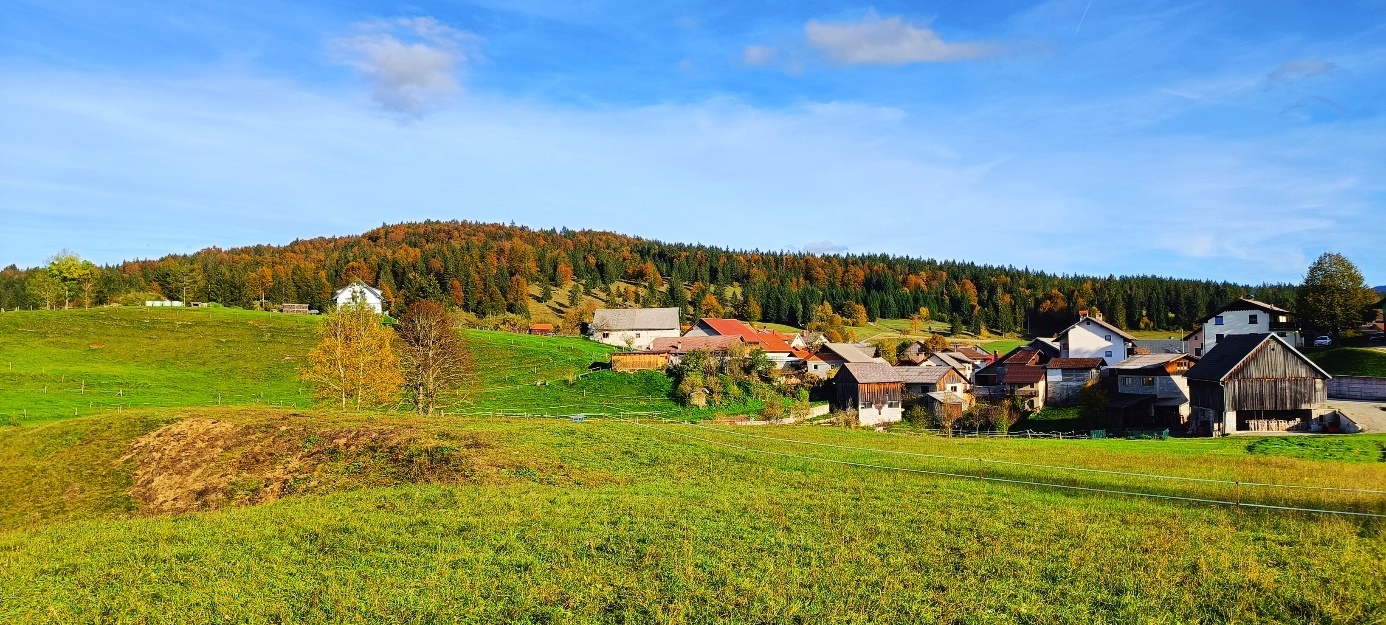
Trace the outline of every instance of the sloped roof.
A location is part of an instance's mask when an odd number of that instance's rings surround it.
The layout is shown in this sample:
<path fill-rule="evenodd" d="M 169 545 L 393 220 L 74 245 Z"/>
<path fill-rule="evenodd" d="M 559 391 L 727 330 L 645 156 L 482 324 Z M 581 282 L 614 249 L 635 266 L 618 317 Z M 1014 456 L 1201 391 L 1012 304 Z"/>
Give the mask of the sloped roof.
<path fill-rule="evenodd" d="M 1166 353 L 1154 354 L 1136 355 L 1128 358 L 1116 364 L 1111 368 L 1125 370 L 1133 370 L 1153 368 L 1158 368 L 1162 369 L 1169 363 L 1175 360 L 1187 357 L 1192 358 L 1186 354 Z"/>
<path fill-rule="evenodd" d="M 649 330 L 679 330 L 679 308 L 637 308 L 635 309 L 600 309 L 595 312 L 591 327 L 604 331 Z"/>
<path fill-rule="evenodd" d="M 694 351 L 702 351 L 715 352 L 724 351 L 732 346 L 744 343 L 743 337 L 734 335 L 731 336 L 677 337 L 661 337 L 654 340 L 649 351 L 658 352 L 686 353 Z"/>
<path fill-rule="evenodd" d="M 533 323 L 528 327 L 533 330 L 553 330 L 553 325 L 548 323 Z"/>
<path fill-rule="evenodd" d="M 759 342 L 760 338 L 753 327 L 740 320 L 735 319 L 713 318 L 700 318 L 697 323 L 705 325 L 710 328 L 719 335 L 738 335 L 744 337 L 746 341 L 752 343 Z"/>
<path fill-rule="evenodd" d="M 931 398 L 944 404 L 957 405 L 965 404 L 964 398 L 957 393 L 950 391 L 933 391 L 926 394 Z"/>
<path fill-rule="evenodd" d="M 334 299 L 338 298 L 345 292 L 355 287 L 358 287 L 370 293 L 379 299 L 383 299 L 383 294 L 380 290 L 370 286 L 360 279 L 357 279 L 346 286 L 336 291 L 334 295 Z"/>
<path fill-rule="evenodd" d="M 1143 348 L 1148 350 L 1153 354 L 1182 354 L 1188 352 L 1188 348 L 1187 339 L 1183 340 L 1175 339 L 1139 339 L 1134 342 L 1137 348 Z"/>
<path fill-rule="evenodd" d="M 1236 299 L 1209 315 L 1209 317 L 1215 316 L 1224 312 L 1246 310 L 1261 310 L 1270 313 L 1275 313 L 1292 314 L 1291 311 L 1286 310 L 1267 303 L 1246 297 L 1241 297 Z"/>
<path fill-rule="evenodd" d="M 841 359 L 849 363 L 860 362 L 877 362 L 874 357 L 864 352 L 854 344 L 844 343 L 825 343 L 819 351 L 825 350 L 830 351 L 835 354 Z"/>
<path fill-rule="evenodd" d="M 971 360 L 961 356 L 956 357 L 947 352 L 942 351 L 931 354 L 944 361 L 945 365 L 951 367 L 956 368 L 960 370 L 971 364 Z"/>
<path fill-rule="evenodd" d="M 1028 347 L 1020 347 L 1009 353 L 1000 360 L 1007 365 L 1028 365 L 1037 364 L 1040 353 L 1039 351 Z"/>
<path fill-rule="evenodd" d="M 849 373 L 854 380 L 859 383 L 899 383 L 903 381 L 896 369 L 888 364 L 877 362 L 847 362 L 842 367 L 845 372 Z"/>
<path fill-rule="evenodd" d="M 1054 358 L 1044 366 L 1049 369 L 1097 369 L 1102 367 L 1106 361 L 1102 358 Z"/>
<path fill-rule="evenodd" d="M 985 350 L 978 347 L 966 345 L 952 347 L 952 351 L 956 352 L 971 360 L 986 360 L 992 358 L 993 354 Z"/>
<path fill-rule="evenodd" d="M 1058 357 L 1062 352 L 1061 348 L 1057 340 L 1046 338 L 1036 338 L 1025 346 L 1029 348 L 1051 357 Z"/>
<path fill-rule="evenodd" d="M 896 372 L 905 383 L 918 384 L 935 384 L 947 376 L 950 371 L 957 372 L 952 367 L 938 366 L 908 366 L 902 367 L 895 367 Z"/>
<path fill-rule="evenodd" d="M 1133 341 L 1137 339 L 1128 333 L 1099 318 L 1090 316 L 1085 316 L 1058 334 L 1058 336 L 1062 336 L 1074 328 L 1088 321 L 1094 322 L 1098 325 L 1127 340 Z"/>
<path fill-rule="evenodd" d="M 1227 335 L 1193 367 L 1185 375 L 1187 379 L 1217 382 L 1224 381 L 1233 373 L 1255 352 L 1268 341 L 1275 341 L 1323 375 L 1327 380 L 1332 378 L 1329 374 L 1275 334 L 1256 333 Z"/>
<path fill-rule="evenodd" d="M 1003 384 L 1034 384 L 1039 382 L 1045 378 L 1045 370 L 1043 366 L 1021 365 L 1008 365 L 1000 382 Z"/>

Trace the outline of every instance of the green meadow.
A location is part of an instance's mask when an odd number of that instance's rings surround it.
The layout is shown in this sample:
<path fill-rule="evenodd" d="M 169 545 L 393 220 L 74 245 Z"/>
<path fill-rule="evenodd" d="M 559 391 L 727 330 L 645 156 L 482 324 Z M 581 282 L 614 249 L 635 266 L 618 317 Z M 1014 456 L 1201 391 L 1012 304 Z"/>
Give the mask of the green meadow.
<path fill-rule="evenodd" d="M 1154 440 L 1050 440 L 954 438 L 818 426 L 749 428 L 686 423 L 707 415 L 677 410 L 662 375 L 591 371 L 607 348 L 578 339 L 468 331 L 476 379 L 449 401 L 448 413 L 426 418 L 390 410 L 349 414 L 311 405 L 295 379 L 296 360 L 312 346 L 314 319 L 232 311 L 104 310 L 0 315 L 1 363 L 16 363 L 0 382 L 8 425 L 0 425 L 0 622 L 12 623 L 714 623 L 1095 623 L 1375 623 L 1386 610 L 1386 533 L 1386 447 L 1386 435 Z M 153 400 L 86 408 L 56 402 L 37 415 L 56 386 L 73 379 Z M 623 416 L 569 420 L 578 411 Z M 516 407 L 530 417 L 495 416 Z M 28 420 L 10 411 L 33 404 Z"/>

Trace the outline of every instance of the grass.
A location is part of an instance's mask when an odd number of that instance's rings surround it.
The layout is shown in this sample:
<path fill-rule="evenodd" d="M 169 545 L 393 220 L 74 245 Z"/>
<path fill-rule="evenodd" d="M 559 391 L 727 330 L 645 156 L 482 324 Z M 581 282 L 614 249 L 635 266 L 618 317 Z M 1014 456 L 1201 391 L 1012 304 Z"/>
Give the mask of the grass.
<path fill-rule="evenodd" d="M 1327 460 L 1339 462 L 1386 463 L 1386 448 L 1380 439 L 1349 437 L 1269 437 L 1255 441 L 1248 446 L 1248 451 L 1253 454 L 1274 455 L 1315 460 Z"/>
<path fill-rule="evenodd" d="M 1331 375 L 1378 377 L 1386 377 L 1386 349 L 1351 347 L 1340 347 L 1316 351 L 1305 350 L 1307 356 Z"/>
<path fill-rule="evenodd" d="M 317 318 L 230 309 L 101 308 L 65 311 L 23 311 L 0 315 L 0 421 L 53 419 L 120 408 L 230 404 L 272 404 L 308 406 L 310 398 L 295 374 L 314 342 Z"/>
<path fill-rule="evenodd" d="M 1043 489 L 868 469 L 745 452 L 619 422 L 339 416 L 259 407 L 189 409 L 182 415 L 239 424 L 327 429 L 349 424 L 427 429 L 440 439 L 481 441 L 479 451 L 459 446 L 475 471 L 458 479 L 375 486 L 366 474 L 332 492 L 287 497 L 271 504 L 161 517 L 145 517 L 122 496 L 120 474 L 94 485 L 85 512 L 0 531 L 0 619 L 9 622 L 483 622 L 898 622 L 1365 621 L 1386 610 L 1386 582 L 1381 574 L 1386 543 L 1377 522 Z M 1386 464 L 1345 463 L 1251 454 L 1243 441 L 1007 441 L 904 436 L 818 427 L 756 429 L 756 434 L 858 447 L 1258 481 L 1330 485 L 1379 485 L 1386 481 Z M 62 450 L 78 446 L 93 468 L 122 453 L 130 439 L 168 420 L 171 411 L 162 408 L 28 426 L 29 439 L 0 438 L 0 490 L 24 490 L 33 509 L 54 510 L 88 469 L 66 465 Z M 1069 474 L 750 439 L 724 431 L 668 425 L 674 431 L 763 451 L 1000 477 L 1025 476 L 1085 486 L 1232 498 L 1232 487 L 1093 474 Z M 1262 494 L 1242 489 L 1242 500 L 1384 511 L 1380 496 L 1299 491 Z M 23 476 L 53 475 L 30 489 Z M 45 439 L 47 453 L 27 451 Z"/>

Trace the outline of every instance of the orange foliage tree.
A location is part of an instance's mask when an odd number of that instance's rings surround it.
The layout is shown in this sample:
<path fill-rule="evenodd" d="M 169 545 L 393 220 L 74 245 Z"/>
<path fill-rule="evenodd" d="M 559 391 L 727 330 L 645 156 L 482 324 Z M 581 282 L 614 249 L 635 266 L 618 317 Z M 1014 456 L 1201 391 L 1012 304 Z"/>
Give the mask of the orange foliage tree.
<path fill-rule="evenodd" d="M 319 343 L 309 354 L 307 366 L 301 371 L 301 378 L 314 385 L 318 398 L 338 403 L 342 409 L 378 406 L 395 401 L 403 382 L 399 360 L 393 344 L 393 332 L 381 324 L 381 316 L 363 302 L 357 301 L 340 307 L 325 317 L 319 332 Z"/>

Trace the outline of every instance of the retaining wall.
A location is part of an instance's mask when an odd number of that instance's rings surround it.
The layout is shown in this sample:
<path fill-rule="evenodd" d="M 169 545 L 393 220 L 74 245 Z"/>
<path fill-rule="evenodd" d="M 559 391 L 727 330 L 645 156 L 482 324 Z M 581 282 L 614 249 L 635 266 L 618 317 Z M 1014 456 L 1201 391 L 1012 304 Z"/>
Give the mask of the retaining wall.
<path fill-rule="evenodd" d="M 1330 398 L 1358 400 L 1371 400 L 1386 401 L 1386 378 L 1373 377 L 1339 376 L 1327 381 L 1327 393 Z"/>

